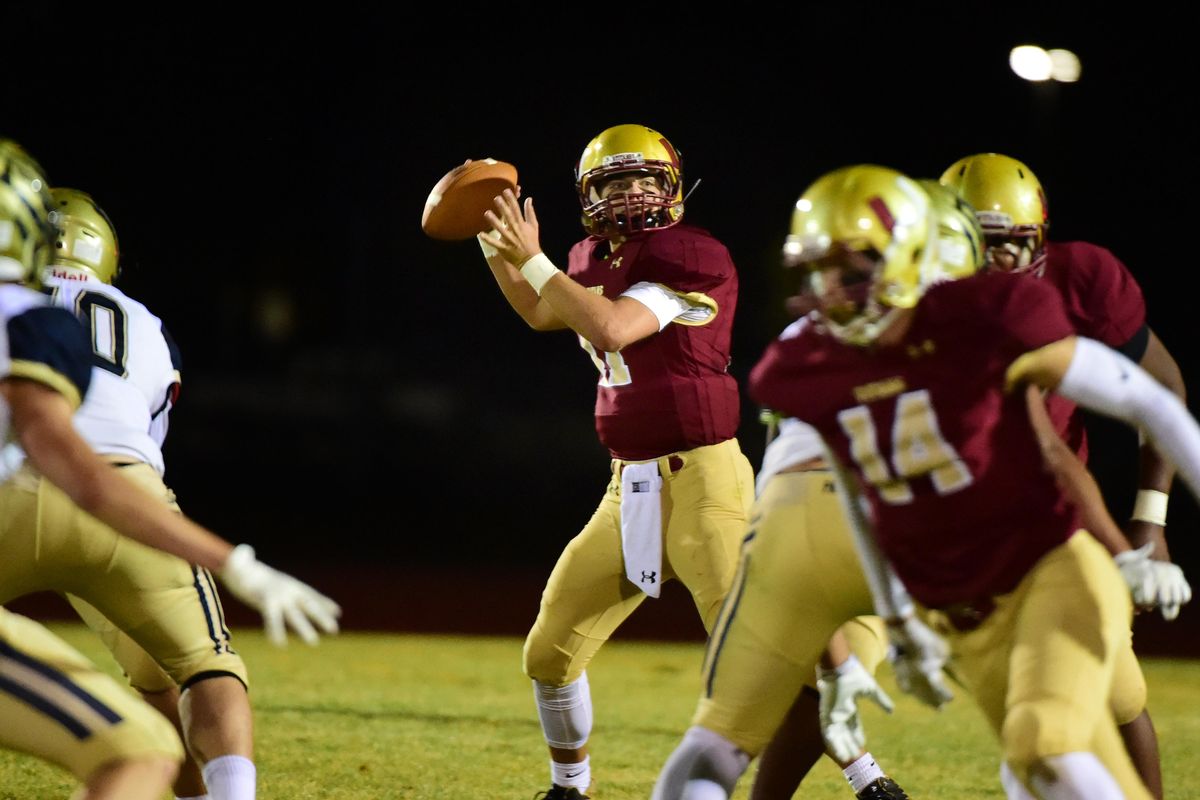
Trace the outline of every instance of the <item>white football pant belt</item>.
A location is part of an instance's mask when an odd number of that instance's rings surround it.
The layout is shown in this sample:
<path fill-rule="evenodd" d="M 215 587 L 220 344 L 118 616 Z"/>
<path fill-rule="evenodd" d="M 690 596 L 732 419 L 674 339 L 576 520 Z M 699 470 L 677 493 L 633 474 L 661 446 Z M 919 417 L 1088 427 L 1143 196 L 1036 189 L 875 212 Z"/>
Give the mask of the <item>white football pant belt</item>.
<path fill-rule="evenodd" d="M 627 578 L 649 596 L 656 599 L 660 596 L 662 577 L 662 525 L 661 492 L 663 484 L 657 462 L 639 464 L 626 464 L 621 473 L 621 538 Z"/>

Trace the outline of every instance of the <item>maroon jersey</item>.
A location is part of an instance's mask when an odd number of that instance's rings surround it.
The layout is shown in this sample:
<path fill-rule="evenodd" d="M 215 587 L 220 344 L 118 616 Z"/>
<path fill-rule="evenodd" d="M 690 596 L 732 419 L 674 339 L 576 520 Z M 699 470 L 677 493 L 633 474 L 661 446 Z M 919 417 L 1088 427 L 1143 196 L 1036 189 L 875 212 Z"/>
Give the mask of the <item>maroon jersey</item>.
<path fill-rule="evenodd" d="M 1100 341 L 1139 362 L 1145 347 L 1146 308 L 1141 288 L 1122 262 L 1106 249 L 1086 242 L 1050 242 L 1046 244 L 1047 257 L 1043 279 L 1060 293 L 1069 321 L 1077 334 Z M 1074 403 L 1064 398 L 1052 395 L 1047 403 L 1050 415 L 1060 436 L 1086 463 L 1088 450 L 1083 420 Z"/>
<path fill-rule="evenodd" d="M 841 462 L 856 473 L 868 501 L 879 544 L 914 597 L 932 608 L 1009 592 L 1044 553 L 1065 541 L 1079 525 L 1076 511 L 1044 469 L 1042 457 L 1027 414 L 1023 392 L 1003 393 L 1005 371 L 1019 355 L 1074 334 L 1059 297 L 1048 283 L 1005 274 L 984 274 L 931 287 L 919 304 L 902 344 L 873 348 L 849 347 L 807 324 L 794 336 L 775 341 L 751 373 L 750 390 L 756 402 L 814 425 Z"/>
<path fill-rule="evenodd" d="M 597 435 L 615 459 L 643 460 L 724 441 L 736 435 L 740 411 L 737 383 L 728 372 L 738 282 L 735 268 L 727 249 L 704 229 L 681 224 L 632 236 L 612 253 L 607 240 L 591 237 L 575 245 L 570 252 L 568 274 L 583 286 L 613 300 L 635 284 L 646 282 L 660 285 L 678 294 L 703 296 L 715 303 L 716 312 L 700 325 L 674 321 L 661 331 L 613 353 L 604 353 L 580 338 L 600 371 L 595 412 Z"/>

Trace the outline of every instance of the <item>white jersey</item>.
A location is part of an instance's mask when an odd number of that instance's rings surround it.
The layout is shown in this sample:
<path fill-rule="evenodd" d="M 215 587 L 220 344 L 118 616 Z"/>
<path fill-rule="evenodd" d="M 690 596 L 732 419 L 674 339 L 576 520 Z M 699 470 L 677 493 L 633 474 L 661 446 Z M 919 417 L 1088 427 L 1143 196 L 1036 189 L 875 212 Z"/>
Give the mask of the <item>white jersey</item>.
<path fill-rule="evenodd" d="M 797 464 L 825 455 L 823 442 L 815 428 L 794 418 L 783 418 L 779 424 L 778 435 L 768 444 L 763 457 L 762 466 L 756 477 L 756 495 L 761 495 L 770 479 L 780 472 Z M 809 318 L 805 317 L 791 323 L 780 335 L 781 339 L 791 338 L 799 334 L 810 322 Z"/>
<path fill-rule="evenodd" d="M 49 277 L 44 282 L 54 304 L 76 314 L 90 335 L 92 347 L 91 387 L 74 419 L 76 430 L 99 454 L 127 456 L 151 465 L 162 476 L 165 471 L 162 448 L 167 431 L 168 414 L 176 398 L 180 381 L 179 356 L 163 330 L 162 322 L 143 305 L 116 288 L 74 270 L 68 275 Z"/>

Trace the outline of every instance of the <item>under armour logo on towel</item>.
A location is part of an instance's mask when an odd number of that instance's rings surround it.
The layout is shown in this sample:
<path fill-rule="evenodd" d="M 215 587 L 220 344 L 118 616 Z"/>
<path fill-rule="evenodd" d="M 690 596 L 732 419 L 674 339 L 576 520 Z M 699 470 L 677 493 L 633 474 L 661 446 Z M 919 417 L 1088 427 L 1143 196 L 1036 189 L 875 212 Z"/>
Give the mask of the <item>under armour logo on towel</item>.
<path fill-rule="evenodd" d="M 620 516 L 622 553 L 625 563 L 625 576 L 631 584 L 638 587 L 649 597 L 659 597 L 663 536 L 662 503 L 663 480 L 656 462 L 626 464 L 621 472 L 621 501 Z"/>

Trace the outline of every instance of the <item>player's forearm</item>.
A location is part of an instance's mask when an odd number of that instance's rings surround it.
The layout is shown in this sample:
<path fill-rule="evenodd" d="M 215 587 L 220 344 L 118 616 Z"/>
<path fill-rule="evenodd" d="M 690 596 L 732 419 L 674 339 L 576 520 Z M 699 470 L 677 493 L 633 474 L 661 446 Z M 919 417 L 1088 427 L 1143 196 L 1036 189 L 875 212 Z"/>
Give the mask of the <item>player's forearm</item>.
<path fill-rule="evenodd" d="M 541 331 L 562 329 L 566 326 L 556 316 L 550 307 L 540 299 L 538 295 L 517 269 L 498 255 L 486 257 L 487 263 L 504 297 L 516 313 L 533 329 Z"/>
<path fill-rule="evenodd" d="M 615 303 L 599 294 L 590 292 L 578 283 L 563 276 L 546 284 L 542 290 L 542 299 L 565 325 L 604 352 L 617 352 L 632 341 L 626 334 Z"/>
<path fill-rule="evenodd" d="M 1159 452 L 1174 465 L 1195 496 L 1200 497 L 1200 427 L 1179 398 L 1127 358 L 1092 340 L 1080 338 L 1075 341 L 1069 364 L 1050 387 L 1084 407 L 1127 422 L 1145 433 Z"/>
<path fill-rule="evenodd" d="M 1149 375 L 1186 405 L 1186 386 L 1178 364 L 1153 331 L 1150 331 L 1146 349 L 1138 363 Z M 1174 465 L 1167 460 L 1149 443 L 1143 442 L 1140 453 L 1139 472 L 1139 489 L 1166 493 L 1170 491 L 1175 473 Z"/>
<path fill-rule="evenodd" d="M 70 408 L 58 397 L 33 389 L 10 399 L 20 442 L 33 466 L 45 477 L 64 491 L 77 506 L 128 537 L 212 569 L 221 567 L 232 548 L 230 544 L 172 511 L 167 505 L 117 474 L 115 468 L 101 460 L 70 425 Z"/>
<path fill-rule="evenodd" d="M 1090 472 L 1079 458 L 1060 438 L 1049 417 L 1041 390 L 1031 385 L 1026 387 L 1026 405 L 1032 428 L 1039 446 L 1045 468 L 1055 479 L 1060 488 L 1080 511 L 1086 527 L 1113 555 L 1130 549 L 1128 541 L 1108 512 L 1098 485 Z"/>
<path fill-rule="evenodd" d="M 1080 511 L 1086 528 L 1114 555 L 1130 549 L 1130 543 L 1109 513 L 1095 479 L 1074 453 L 1068 451 L 1060 462 L 1051 469 L 1059 485 Z"/>
<path fill-rule="evenodd" d="M 818 663 L 820 667 L 826 669 L 835 669 L 846 661 L 851 655 L 848 641 L 839 628 L 833 635 L 826 650 L 822 653 Z"/>
<path fill-rule="evenodd" d="M 151 547 L 173 554 L 189 562 L 219 572 L 233 548 L 231 544 L 171 509 L 165 504 L 119 476 L 114 468 L 101 462 L 102 471 L 97 477 L 99 485 L 90 498 L 83 498 L 87 505 L 79 502 L 80 507 L 122 534 Z"/>

